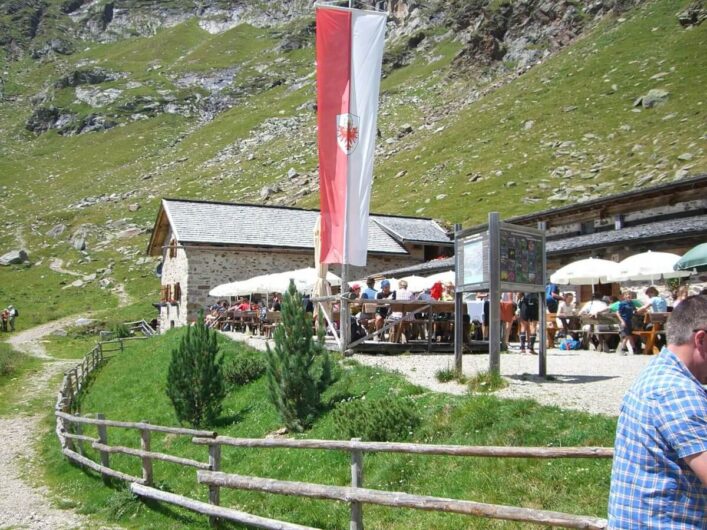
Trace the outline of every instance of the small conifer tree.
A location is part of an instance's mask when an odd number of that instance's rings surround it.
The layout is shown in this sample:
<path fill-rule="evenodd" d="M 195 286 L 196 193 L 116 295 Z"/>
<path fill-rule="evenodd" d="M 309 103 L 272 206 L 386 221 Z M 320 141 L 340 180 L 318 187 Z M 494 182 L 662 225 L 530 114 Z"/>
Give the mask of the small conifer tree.
<path fill-rule="evenodd" d="M 219 347 L 217 341 L 217 334 L 204 325 L 203 312 L 200 312 L 197 322 L 192 326 L 188 326 L 177 349 L 173 350 L 167 378 L 167 394 L 172 402 L 178 419 L 182 422 L 187 422 L 195 427 L 212 424 L 221 412 L 222 403 L 226 393 L 222 368 L 223 359 L 219 354 Z"/>
<path fill-rule="evenodd" d="M 275 328 L 274 335 L 275 345 L 273 349 L 267 348 L 266 354 L 267 374 L 270 399 L 276 408 L 285 426 L 291 431 L 301 432 L 312 423 L 320 406 L 320 394 L 331 383 L 332 375 L 331 360 L 324 346 L 323 328 L 320 327 L 318 338 L 314 336 L 312 318 L 303 305 L 302 297 L 295 287 L 294 283 L 290 281 L 290 285 L 284 296 L 281 308 L 281 323 Z"/>

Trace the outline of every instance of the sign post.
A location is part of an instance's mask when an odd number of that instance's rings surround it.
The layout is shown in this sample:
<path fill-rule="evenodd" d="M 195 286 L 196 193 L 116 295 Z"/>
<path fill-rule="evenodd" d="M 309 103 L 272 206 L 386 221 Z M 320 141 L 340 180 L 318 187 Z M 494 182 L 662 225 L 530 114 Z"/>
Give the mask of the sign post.
<path fill-rule="evenodd" d="M 466 293 L 487 292 L 489 305 L 489 372 L 500 374 L 500 347 L 501 341 L 500 318 L 500 306 L 501 292 L 544 293 L 546 269 L 545 250 L 545 231 L 537 229 L 502 223 L 497 212 L 490 212 L 487 224 L 455 232 L 455 257 L 457 294 L 460 304 Z M 544 329 L 541 329 L 539 349 L 539 372 L 543 377 L 546 371 Z M 462 347 L 457 342 L 463 335 L 455 333 L 455 369 L 461 373 L 462 359 Z M 460 310 L 455 315 L 455 328 L 463 327 Z M 541 301 L 539 310 L 544 313 L 544 296 L 538 296 Z"/>

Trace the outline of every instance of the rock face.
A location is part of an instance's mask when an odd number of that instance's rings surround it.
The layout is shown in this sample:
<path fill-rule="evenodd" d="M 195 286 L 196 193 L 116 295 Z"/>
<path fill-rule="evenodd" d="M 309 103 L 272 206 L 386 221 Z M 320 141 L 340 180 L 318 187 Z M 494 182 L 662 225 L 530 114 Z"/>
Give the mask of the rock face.
<path fill-rule="evenodd" d="M 0 266 L 6 266 L 16 264 L 21 264 L 28 261 L 28 253 L 24 250 L 15 250 L 8 252 L 0 257 Z"/>

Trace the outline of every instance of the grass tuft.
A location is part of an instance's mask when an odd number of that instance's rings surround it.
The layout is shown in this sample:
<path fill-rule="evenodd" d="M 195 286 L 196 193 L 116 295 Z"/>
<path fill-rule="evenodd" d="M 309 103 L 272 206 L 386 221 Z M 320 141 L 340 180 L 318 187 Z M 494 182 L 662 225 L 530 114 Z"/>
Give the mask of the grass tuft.
<path fill-rule="evenodd" d="M 493 392 L 507 387 L 508 383 L 501 375 L 495 372 L 481 372 L 470 378 L 468 382 L 468 385 L 470 392 L 483 393 Z"/>

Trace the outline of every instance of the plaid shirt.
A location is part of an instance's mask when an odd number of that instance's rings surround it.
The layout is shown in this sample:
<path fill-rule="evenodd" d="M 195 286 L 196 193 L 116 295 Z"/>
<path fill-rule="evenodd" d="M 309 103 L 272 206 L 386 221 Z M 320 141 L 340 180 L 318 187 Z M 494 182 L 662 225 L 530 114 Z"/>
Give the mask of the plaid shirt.
<path fill-rule="evenodd" d="M 707 529 L 707 489 L 684 461 L 685 457 L 707 451 L 707 392 L 674 354 L 664 349 L 644 370 L 623 399 L 617 427 L 608 510 L 609 529 Z"/>

